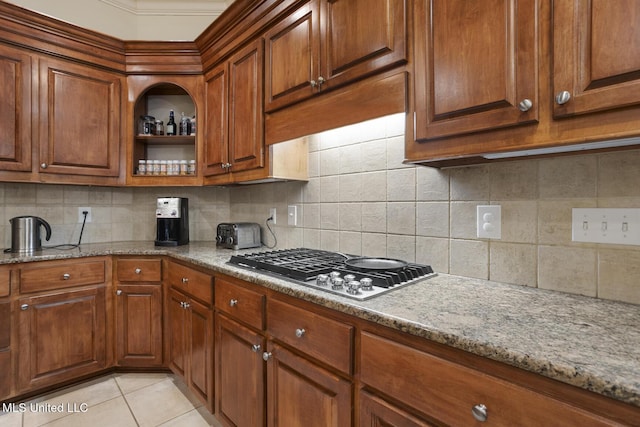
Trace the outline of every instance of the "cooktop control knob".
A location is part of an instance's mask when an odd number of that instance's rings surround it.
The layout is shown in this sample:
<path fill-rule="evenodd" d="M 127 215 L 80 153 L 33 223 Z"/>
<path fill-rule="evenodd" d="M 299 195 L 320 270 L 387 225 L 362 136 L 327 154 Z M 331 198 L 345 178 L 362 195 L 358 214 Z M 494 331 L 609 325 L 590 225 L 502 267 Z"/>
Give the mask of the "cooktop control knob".
<path fill-rule="evenodd" d="M 329 281 L 329 277 L 325 274 L 319 274 L 316 278 L 316 284 L 319 286 L 327 286 Z"/>
<path fill-rule="evenodd" d="M 350 294 L 355 295 L 359 294 L 359 291 L 361 287 L 361 283 L 359 281 L 353 280 L 349 282 L 347 287 L 346 292 Z"/>
<path fill-rule="evenodd" d="M 346 274 L 344 277 L 345 282 L 349 283 L 350 282 L 355 280 L 355 275 L 351 274 Z"/>
<path fill-rule="evenodd" d="M 339 290 L 343 289 L 344 279 L 343 279 L 340 277 L 335 277 L 332 281 L 332 287 L 330 287 L 334 290 Z"/>
<path fill-rule="evenodd" d="M 333 272 L 329 273 L 329 276 L 332 282 L 335 278 L 339 278 L 340 277 L 340 273 L 336 271 L 331 271 Z"/>
<path fill-rule="evenodd" d="M 371 278 L 369 278 L 365 277 L 360 280 L 361 288 L 364 291 L 372 291 L 373 289 L 373 282 Z"/>

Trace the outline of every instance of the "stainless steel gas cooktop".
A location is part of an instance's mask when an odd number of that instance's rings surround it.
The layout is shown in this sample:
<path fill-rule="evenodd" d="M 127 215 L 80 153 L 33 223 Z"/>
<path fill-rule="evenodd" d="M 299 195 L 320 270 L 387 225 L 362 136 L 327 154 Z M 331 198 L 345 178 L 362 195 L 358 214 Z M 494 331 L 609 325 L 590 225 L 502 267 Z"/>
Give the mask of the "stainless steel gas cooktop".
<path fill-rule="evenodd" d="M 359 300 L 365 300 L 417 282 L 436 275 L 430 266 L 383 258 L 352 257 L 335 252 L 303 248 L 258 252 L 242 255 L 233 255 L 228 263 L 238 266 L 252 269 L 262 273 L 328 292 Z M 353 258 L 359 262 L 350 262 Z"/>

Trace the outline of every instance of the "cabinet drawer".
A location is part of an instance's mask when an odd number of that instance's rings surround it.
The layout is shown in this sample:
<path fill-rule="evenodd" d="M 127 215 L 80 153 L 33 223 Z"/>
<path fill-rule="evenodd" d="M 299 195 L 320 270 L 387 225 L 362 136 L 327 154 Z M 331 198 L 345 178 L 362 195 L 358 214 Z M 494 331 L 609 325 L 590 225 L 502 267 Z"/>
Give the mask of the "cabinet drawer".
<path fill-rule="evenodd" d="M 398 343 L 363 332 L 361 336 L 361 381 L 448 425 L 476 425 L 472 411 L 476 405 L 485 405 L 487 414 L 486 426 L 510 426 L 579 425 L 600 426 L 611 425 L 611 422 L 563 402 L 508 382 Z"/>
<path fill-rule="evenodd" d="M 217 277 L 215 285 L 215 305 L 217 309 L 251 326 L 260 330 L 264 330 L 265 295 L 259 293 L 218 278 Z"/>
<path fill-rule="evenodd" d="M 267 303 L 267 330 L 272 337 L 297 349 L 345 373 L 351 373 L 353 327 L 349 325 L 324 317 L 316 313 L 305 310 L 277 300 L 270 299 Z"/>
<path fill-rule="evenodd" d="M 105 282 L 105 260 L 101 260 L 81 261 L 83 260 L 57 262 L 35 263 L 25 266 L 20 269 L 20 292 L 25 293 L 66 288 L 85 285 L 100 284 Z"/>
<path fill-rule="evenodd" d="M 157 282 L 161 281 L 161 259 L 118 259 L 116 270 L 117 280 L 121 282 Z"/>
<path fill-rule="evenodd" d="M 166 275 L 169 285 L 186 293 L 208 304 L 213 304 L 213 294 L 212 277 L 209 275 L 174 262 L 168 262 L 167 267 Z"/>
<path fill-rule="evenodd" d="M 2 268 L 4 269 L 0 269 L 0 297 L 5 297 L 10 295 L 10 269 L 6 269 Z"/>

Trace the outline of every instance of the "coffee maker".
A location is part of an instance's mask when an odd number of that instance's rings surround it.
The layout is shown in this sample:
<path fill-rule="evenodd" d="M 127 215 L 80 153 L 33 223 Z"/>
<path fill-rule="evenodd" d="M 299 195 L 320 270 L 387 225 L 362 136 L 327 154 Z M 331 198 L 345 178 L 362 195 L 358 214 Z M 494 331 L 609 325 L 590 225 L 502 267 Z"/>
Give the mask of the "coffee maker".
<path fill-rule="evenodd" d="M 157 233 L 155 243 L 156 246 L 176 246 L 189 244 L 188 198 L 162 197 L 157 199 L 157 207 L 156 211 L 157 225 Z"/>

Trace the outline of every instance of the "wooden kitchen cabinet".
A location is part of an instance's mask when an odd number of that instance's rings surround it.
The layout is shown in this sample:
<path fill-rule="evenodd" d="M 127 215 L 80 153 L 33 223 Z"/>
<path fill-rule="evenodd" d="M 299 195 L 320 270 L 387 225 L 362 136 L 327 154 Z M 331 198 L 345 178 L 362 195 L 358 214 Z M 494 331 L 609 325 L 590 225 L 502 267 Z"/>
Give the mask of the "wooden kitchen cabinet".
<path fill-rule="evenodd" d="M 3 119 L 3 130 L 0 134 L 0 171 L 31 171 L 32 157 L 31 149 L 32 139 L 32 130 L 31 119 L 32 103 L 31 99 L 32 89 L 32 56 L 23 50 L 0 44 L 0 81 L 5 82 L 0 87 L 0 115 Z"/>
<path fill-rule="evenodd" d="M 352 382 L 336 374 L 313 363 L 307 359 L 273 342 L 268 342 L 265 357 L 267 361 L 267 427 L 286 426 L 326 426 L 339 427 L 352 425 Z"/>
<path fill-rule="evenodd" d="M 11 289 L 10 270 L 6 268 L 0 268 L 0 325 L 2 325 L 2 330 L 0 330 L 0 372 L 4 373 L 0 378 L 0 401 L 11 395 L 14 381 L 15 378 L 13 374 L 11 359 L 12 353 L 12 347 L 11 343 L 13 330 L 13 326 L 11 304 L 10 298 L 11 294 Z"/>
<path fill-rule="evenodd" d="M 116 184 L 120 175 L 120 159 L 123 123 L 125 79 L 123 75 L 77 63 L 44 56 L 39 59 L 39 114 L 38 145 L 39 149 L 38 170 L 42 181 L 58 181 L 57 175 L 72 175 L 74 184 L 84 183 Z"/>
<path fill-rule="evenodd" d="M 165 328 L 167 338 L 170 369 L 176 374 L 181 376 L 192 391 L 203 401 L 209 410 L 213 412 L 214 386 L 213 380 L 214 376 L 213 356 L 214 352 L 214 324 L 212 290 L 212 278 L 201 272 L 173 262 L 168 262 L 165 269 L 168 273 L 165 278 L 165 283 L 168 287 L 167 303 L 166 307 L 167 321 Z"/>
<path fill-rule="evenodd" d="M 413 89 L 409 94 L 409 111 L 405 131 L 405 158 L 408 163 L 439 167 L 486 163 L 496 160 L 591 150 L 637 147 L 632 139 L 640 135 L 636 121 L 640 110 L 640 64 L 634 24 L 640 15 L 640 9 L 634 1 L 617 2 L 572 0 L 553 2 L 533 0 L 493 1 L 480 4 L 462 1 L 419 0 L 414 3 L 414 36 L 415 62 L 412 73 Z M 611 28 L 621 28 L 620 32 L 611 33 Z"/>
<path fill-rule="evenodd" d="M 112 360 L 108 355 L 111 343 L 107 333 L 109 318 L 107 306 L 106 288 L 112 277 L 107 272 L 108 260 L 88 258 L 80 261 L 61 261 L 39 262 L 26 264 L 19 269 L 20 298 L 15 301 L 19 342 L 17 389 L 22 392 L 56 384 L 99 371 L 108 367 Z"/>
<path fill-rule="evenodd" d="M 163 352 L 162 315 L 163 301 L 161 267 L 161 259 L 125 259 L 117 258 L 115 262 L 115 299 L 116 363 L 120 366 L 154 367 L 163 366 Z"/>
<path fill-rule="evenodd" d="M 330 318 L 308 307 L 269 297 L 267 301 L 267 330 L 269 338 L 264 358 L 267 362 L 267 426 L 309 425 L 314 426 L 340 426 L 351 425 L 352 419 L 351 409 L 353 398 L 351 376 L 353 363 L 353 326 Z"/>
<path fill-rule="evenodd" d="M 216 396 L 215 413 L 223 424 L 231 426 L 261 427 L 265 425 L 265 364 L 262 357 L 263 352 L 266 347 L 266 339 L 261 333 L 242 325 L 222 314 L 216 314 Z"/>
<path fill-rule="evenodd" d="M 490 426 L 586 425 L 593 426 L 613 425 L 613 421 L 549 396 L 507 381 L 411 347 L 367 332 L 362 332 L 360 343 L 361 382 L 379 391 L 380 395 L 386 395 L 445 425 L 475 425 L 478 421 Z M 367 405 L 366 395 L 362 404 Z M 424 425 L 430 425 L 424 420 Z"/>
<path fill-rule="evenodd" d="M 203 135 L 198 126 L 202 121 L 199 116 L 204 112 L 204 83 L 202 75 L 169 76 L 163 75 L 134 75 L 127 78 L 129 97 L 133 101 L 128 103 L 128 118 L 130 133 L 127 139 L 127 171 L 126 176 L 128 185 L 141 186 L 193 186 L 202 184 L 202 174 L 197 166 L 202 157 Z M 196 169 L 194 174 L 171 175 L 167 173 L 163 175 L 154 174 L 149 171 L 142 175 L 138 169 L 139 160 L 196 160 Z M 177 134 L 173 136 L 161 135 L 140 135 L 139 124 L 140 116 L 151 115 L 157 119 L 162 120 L 165 134 L 170 109 L 174 110 Z M 192 135 L 179 135 L 178 129 L 182 111 L 190 118 L 196 116 L 196 133 Z"/>
<path fill-rule="evenodd" d="M 567 0 L 553 2 L 553 73 L 554 117 L 563 117 L 640 104 L 640 33 L 636 25 L 640 18 L 640 5 L 635 0 L 619 0 L 614 3 L 607 1 Z"/>
<path fill-rule="evenodd" d="M 265 33 L 265 110 L 269 112 L 308 98 L 320 92 L 395 66 L 407 61 L 407 0 L 310 0 L 282 19 Z"/>
<path fill-rule="evenodd" d="M 362 391 L 360 394 L 360 427 L 384 427 L 388 426 L 417 427 L 434 427 L 438 424 L 428 422 L 417 417 L 376 396 L 368 392 Z"/>
<path fill-rule="evenodd" d="M 261 39 L 257 39 L 236 52 L 227 60 L 205 75 L 207 119 L 205 125 L 206 136 L 204 173 L 206 177 L 259 168 L 264 165 L 263 84 L 263 43 Z"/>
<path fill-rule="evenodd" d="M 416 14 L 415 73 L 415 138 L 420 141 L 534 122 L 538 120 L 537 50 L 536 46 L 538 35 L 536 0 L 492 0 L 484 2 L 471 2 L 463 0 L 427 0 L 419 3 L 424 4 L 424 9 L 419 8 Z"/>
<path fill-rule="evenodd" d="M 235 279 L 217 276 L 215 288 L 216 326 L 216 397 L 215 413 L 223 424 L 231 426 L 265 426 L 265 366 L 262 356 L 266 346 L 266 339 L 264 335 L 266 295 L 257 288 Z"/>
<path fill-rule="evenodd" d="M 35 296 L 22 297 L 17 301 L 19 337 L 18 382 L 18 390 L 24 391 L 52 385 L 84 375 L 99 371 L 107 367 L 107 336 L 106 289 L 103 285 L 77 290 L 55 291 Z"/>

